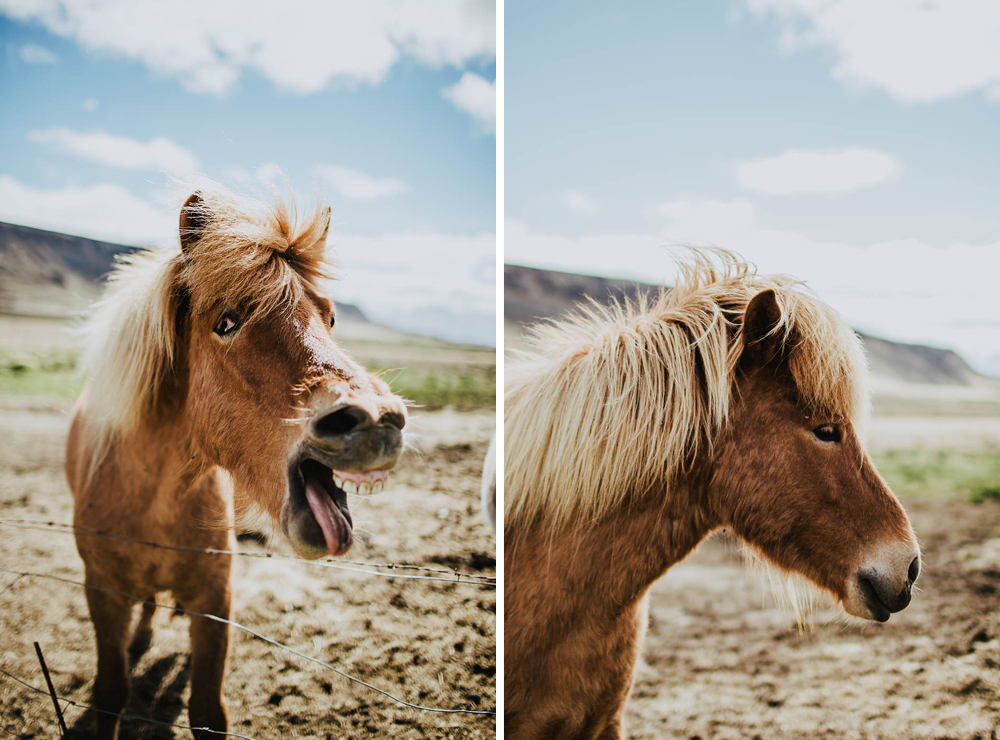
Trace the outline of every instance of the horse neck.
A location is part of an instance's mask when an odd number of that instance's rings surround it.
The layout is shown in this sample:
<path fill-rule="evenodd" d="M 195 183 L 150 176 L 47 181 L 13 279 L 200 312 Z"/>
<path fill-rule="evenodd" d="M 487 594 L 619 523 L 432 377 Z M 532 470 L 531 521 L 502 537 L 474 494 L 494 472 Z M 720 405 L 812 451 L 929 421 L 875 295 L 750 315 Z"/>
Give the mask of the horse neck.
<path fill-rule="evenodd" d="M 174 495 L 182 494 L 192 482 L 212 465 L 194 442 L 194 436 L 187 414 L 188 374 L 187 328 L 182 326 L 179 331 L 178 342 L 173 371 L 164 382 L 156 407 L 151 411 L 132 435 L 131 444 L 133 451 L 138 454 L 138 460 L 146 475 L 151 476 L 160 490 L 168 490 L 172 487 Z M 167 480 L 172 486 L 163 486 Z"/>
<path fill-rule="evenodd" d="M 193 443 L 182 413 L 160 415 L 146 420 L 135 429 L 122 437 L 117 443 L 119 460 L 136 490 L 143 490 L 156 497 L 182 498 L 193 482 L 212 466 Z"/>
<path fill-rule="evenodd" d="M 521 531 L 515 524 L 506 536 L 508 591 L 518 589 L 517 599 L 529 609 L 550 609 L 561 614 L 547 615 L 562 623 L 589 615 L 599 622 L 633 612 L 653 582 L 675 563 L 684 558 L 716 524 L 701 502 L 701 486 L 681 483 L 672 487 L 668 493 L 660 492 L 634 497 L 608 514 L 588 524 L 555 528 L 537 524 Z M 560 599 L 552 599 L 552 593 L 560 594 Z"/>

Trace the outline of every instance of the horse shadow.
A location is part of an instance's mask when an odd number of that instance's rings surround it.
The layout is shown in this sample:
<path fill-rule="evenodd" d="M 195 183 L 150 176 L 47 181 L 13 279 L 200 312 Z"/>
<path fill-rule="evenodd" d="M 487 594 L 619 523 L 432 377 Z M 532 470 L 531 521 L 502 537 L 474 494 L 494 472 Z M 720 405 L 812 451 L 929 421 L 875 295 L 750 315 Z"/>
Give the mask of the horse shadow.
<path fill-rule="evenodd" d="M 179 718 L 186 706 L 182 696 L 189 679 L 190 669 L 189 658 L 180 654 L 171 654 L 151 662 L 140 674 L 133 666 L 131 695 L 123 714 L 146 718 L 159 723 L 180 724 Z M 122 718 L 119 733 L 120 740 L 174 740 L 176 728 L 135 719 Z M 68 729 L 67 740 L 90 740 L 95 735 L 97 711 L 89 708 Z M 179 661 L 183 661 L 182 667 L 171 680 L 166 681 L 175 670 Z"/>

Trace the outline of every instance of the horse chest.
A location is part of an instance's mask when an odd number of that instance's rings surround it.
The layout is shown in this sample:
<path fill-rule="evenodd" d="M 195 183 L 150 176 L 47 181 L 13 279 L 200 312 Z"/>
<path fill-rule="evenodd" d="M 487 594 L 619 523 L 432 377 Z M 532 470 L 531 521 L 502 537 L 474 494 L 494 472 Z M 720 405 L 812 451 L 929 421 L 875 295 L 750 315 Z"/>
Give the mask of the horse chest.
<path fill-rule="evenodd" d="M 644 632 L 646 610 L 644 599 L 612 620 L 582 613 L 552 634 L 546 646 L 518 641 L 508 647 L 507 697 L 505 701 L 509 715 L 507 726 L 512 738 L 540 736 L 560 740 L 573 740 L 602 737 L 617 737 L 614 733 L 620 724 L 621 713 L 632 685 L 634 666 Z"/>

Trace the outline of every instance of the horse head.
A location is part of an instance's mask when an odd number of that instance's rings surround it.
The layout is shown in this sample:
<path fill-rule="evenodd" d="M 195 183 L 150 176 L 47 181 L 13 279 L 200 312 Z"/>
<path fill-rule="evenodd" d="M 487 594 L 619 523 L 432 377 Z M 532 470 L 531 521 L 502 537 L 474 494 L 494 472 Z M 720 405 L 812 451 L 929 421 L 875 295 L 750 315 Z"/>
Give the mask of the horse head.
<path fill-rule="evenodd" d="M 710 492 L 720 520 L 772 563 L 785 570 L 799 573 L 837 597 L 850 615 L 881 621 L 910 604 L 911 590 L 920 570 L 920 550 L 904 509 L 875 468 L 863 445 L 859 414 L 850 412 L 850 403 L 819 403 L 801 389 L 797 377 L 811 370 L 796 355 L 802 345 L 799 328 L 786 326 L 775 291 L 765 289 L 748 301 L 742 323 L 740 354 L 729 418 L 717 442 Z M 816 383 L 851 385 L 851 378 L 810 378 Z"/>

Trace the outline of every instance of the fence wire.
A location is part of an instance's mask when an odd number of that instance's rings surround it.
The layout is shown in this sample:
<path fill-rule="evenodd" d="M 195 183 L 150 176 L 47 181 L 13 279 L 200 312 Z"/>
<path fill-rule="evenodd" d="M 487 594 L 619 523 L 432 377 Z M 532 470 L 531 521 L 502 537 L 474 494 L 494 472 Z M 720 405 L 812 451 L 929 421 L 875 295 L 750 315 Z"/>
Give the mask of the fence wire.
<path fill-rule="evenodd" d="M 346 679 L 384 696 L 399 705 L 422 711 L 445 714 L 496 715 L 496 710 L 448 709 L 422 706 L 409 702 L 394 695 L 385 690 L 352 675 L 319 658 L 301 652 L 285 644 L 264 635 L 240 623 L 215 615 L 192 611 L 178 606 L 161 605 L 154 602 L 156 608 L 166 608 L 176 612 L 204 618 L 231 626 L 269 644 L 329 670 Z M 116 595 L 141 603 L 146 603 L 146 599 L 124 592 L 97 586 L 51 574 L 16 570 L 0 566 L 0 571 L 23 577 L 42 578 Z"/>
<path fill-rule="evenodd" d="M 301 558 L 271 553 L 258 553 L 235 550 L 208 548 L 152 542 L 79 527 L 71 524 L 43 520 L 25 519 L 0 519 L 0 525 L 39 531 L 49 531 L 80 536 L 103 538 L 174 551 L 195 552 L 213 555 L 228 555 L 258 559 L 280 560 L 313 566 L 397 579 L 418 580 L 469 584 L 496 588 L 496 576 L 471 573 L 449 569 L 401 563 L 376 563 L 348 560 L 305 560 Z M 392 570 L 414 570 L 450 574 L 450 578 L 387 572 L 373 568 Z M 350 567 L 355 565 L 367 568 Z"/>

